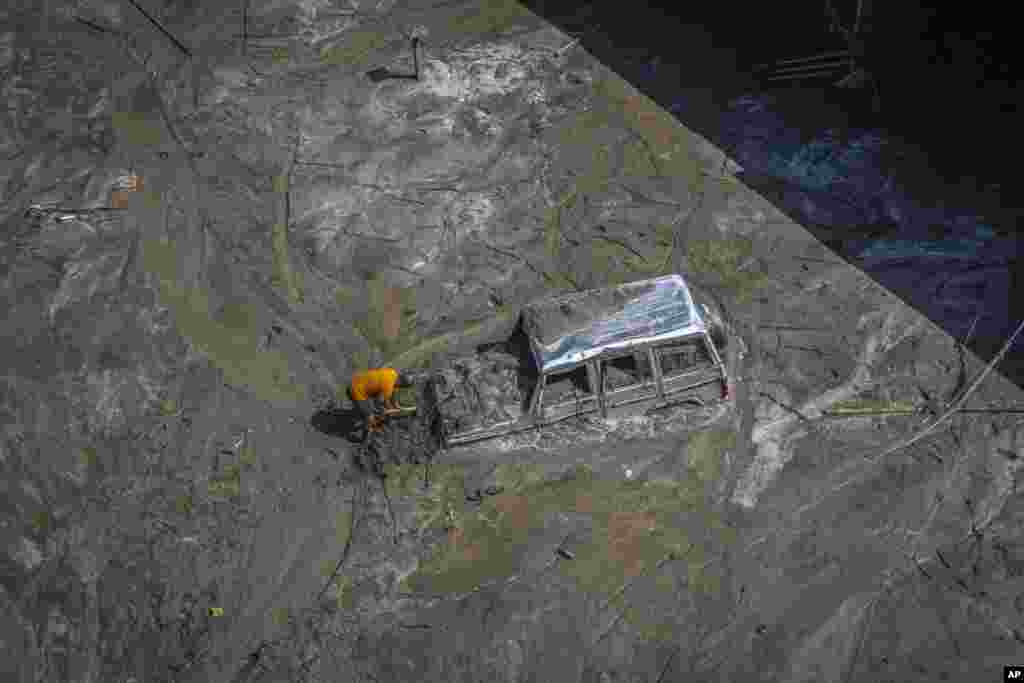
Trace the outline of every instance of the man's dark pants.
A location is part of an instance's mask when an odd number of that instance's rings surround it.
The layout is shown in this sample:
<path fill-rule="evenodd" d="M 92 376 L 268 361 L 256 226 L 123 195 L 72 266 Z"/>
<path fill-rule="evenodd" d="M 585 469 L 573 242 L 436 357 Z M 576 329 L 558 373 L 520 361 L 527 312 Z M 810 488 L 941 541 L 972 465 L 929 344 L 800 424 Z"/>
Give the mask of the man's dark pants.
<path fill-rule="evenodd" d="M 377 413 L 378 402 L 373 399 L 359 400 L 355 399 L 352 394 L 351 387 L 348 390 L 348 396 L 362 416 L 364 421 L 364 428 L 366 428 L 366 435 L 368 435 L 369 418 Z"/>

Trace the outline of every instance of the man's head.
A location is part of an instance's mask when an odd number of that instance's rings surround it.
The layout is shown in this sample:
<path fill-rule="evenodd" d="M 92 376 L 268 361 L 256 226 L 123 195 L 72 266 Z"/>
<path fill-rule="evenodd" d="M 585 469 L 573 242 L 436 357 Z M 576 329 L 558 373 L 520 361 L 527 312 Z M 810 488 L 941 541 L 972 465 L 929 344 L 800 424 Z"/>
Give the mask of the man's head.
<path fill-rule="evenodd" d="M 396 382 L 396 386 L 400 388 L 406 388 L 414 386 L 414 378 L 410 375 L 403 372 L 399 372 L 397 378 Z"/>

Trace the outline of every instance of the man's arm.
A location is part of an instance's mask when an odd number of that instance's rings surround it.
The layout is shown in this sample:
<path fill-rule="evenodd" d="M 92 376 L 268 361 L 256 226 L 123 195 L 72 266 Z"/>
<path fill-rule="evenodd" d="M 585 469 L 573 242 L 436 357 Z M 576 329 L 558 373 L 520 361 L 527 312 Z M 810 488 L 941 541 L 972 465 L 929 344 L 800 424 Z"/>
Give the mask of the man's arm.
<path fill-rule="evenodd" d="M 390 392 L 383 400 L 386 409 L 393 410 L 406 410 L 406 408 L 400 405 L 397 400 L 398 386 L 392 386 Z"/>

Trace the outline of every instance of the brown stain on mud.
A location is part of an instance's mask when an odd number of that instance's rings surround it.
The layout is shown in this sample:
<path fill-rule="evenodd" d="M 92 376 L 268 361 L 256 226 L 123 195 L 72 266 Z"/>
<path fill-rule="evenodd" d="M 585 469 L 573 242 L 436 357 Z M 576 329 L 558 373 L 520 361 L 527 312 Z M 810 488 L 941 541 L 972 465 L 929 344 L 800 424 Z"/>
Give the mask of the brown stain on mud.
<path fill-rule="evenodd" d="M 129 208 L 132 193 L 141 192 L 145 191 L 145 182 L 141 175 L 129 175 L 111 189 L 109 199 L 110 207 L 116 209 L 125 209 Z"/>
<path fill-rule="evenodd" d="M 449 529 L 448 536 L 449 551 L 451 552 L 452 558 L 461 563 L 471 563 L 479 560 L 484 557 L 484 549 L 481 543 L 474 543 L 470 541 L 464 529 L 457 527 Z"/>
<path fill-rule="evenodd" d="M 397 339 L 401 330 L 403 303 L 401 292 L 397 287 L 387 286 L 382 288 L 381 295 L 381 329 L 383 337 L 390 341 Z"/>
<path fill-rule="evenodd" d="M 574 509 L 574 512 L 584 514 L 593 514 L 595 511 L 594 495 L 583 493 L 579 493 L 576 497 Z"/>
<path fill-rule="evenodd" d="M 503 522 L 512 528 L 517 529 L 523 529 L 529 527 L 531 523 L 531 513 L 528 499 L 524 496 L 509 494 L 503 494 L 495 497 L 493 503 L 495 507 L 501 515 Z"/>
<path fill-rule="evenodd" d="M 620 564 L 626 577 L 631 578 L 640 574 L 644 566 L 644 538 L 655 529 L 656 517 L 653 512 L 644 511 L 642 512 L 610 512 L 608 520 L 608 555 Z"/>

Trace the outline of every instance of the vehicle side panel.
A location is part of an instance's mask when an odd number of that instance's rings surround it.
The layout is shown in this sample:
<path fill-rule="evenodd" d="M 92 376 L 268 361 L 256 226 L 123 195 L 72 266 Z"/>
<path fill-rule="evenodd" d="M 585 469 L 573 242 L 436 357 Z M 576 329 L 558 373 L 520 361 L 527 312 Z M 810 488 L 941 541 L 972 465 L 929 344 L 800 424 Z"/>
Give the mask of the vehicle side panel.
<path fill-rule="evenodd" d="M 503 433 L 523 419 L 525 414 L 525 398 L 520 388 L 518 363 L 510 357 L 486 356 L 457 359 L 433 376 L 434 396 L 447 440 L 453 443 L 469 433 L 482 438 Z"/>
<path fill-rule="evenodd" d="M 599 358 L 596 365 L 600 375 L 606 416 L 614 416 L 623 412 L 621 409 L 643 401 L 649 401 L 657 398 L 657 387 L 653 371 L 653 366 L 650 349 L 644 348 L 626 353 Z"/>
<path fill-rule="evenodd" d="M 594 371 L 586 363 L 560 372 L 548 373 L 544 376 L 540 391 L 540 418 L 543 423 L 555 422 L 567 417 L 597 412 L 599 407 L 595 385 Z"/>
<path fill-rule="evenodd" d="M 692 387 L 722 378 L 723 371 L 711 344 L 705 335 L 701 335 L 659 345 L 655 350 L 662 377 L 663 396 L 667 399 Z"/>

